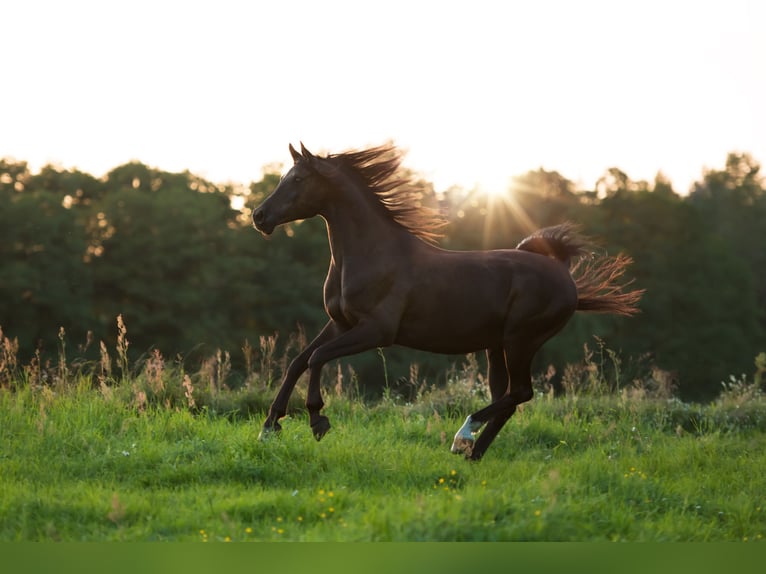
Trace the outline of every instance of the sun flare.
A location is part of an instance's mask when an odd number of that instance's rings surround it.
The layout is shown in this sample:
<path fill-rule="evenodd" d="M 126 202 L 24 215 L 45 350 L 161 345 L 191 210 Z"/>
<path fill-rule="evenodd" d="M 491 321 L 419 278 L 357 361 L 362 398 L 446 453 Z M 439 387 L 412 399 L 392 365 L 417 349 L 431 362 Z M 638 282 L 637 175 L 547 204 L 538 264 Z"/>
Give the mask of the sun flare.
<path fill-rule="evenodd" d="M 518 226 L 524 234 L 530 233 L 536 229 L 536 225 L 524 208 L 519 202 L 510 185 L 503 188 L 492 188 L 492 191 L 484 190 L 479 190 L 486 198 L 486 214 L 483 232 L 485 246 L 489 244 L 492 237 L 501 230 L 507 230 L 509 226 Z"/>
<path fill-rule="evenodd" d="M 504 181 L 502 182 L 498 180 L 477 186 L 477 191 L 491 200 L 497 199 L 501 200 L 511 194 L 510 186 L 508 181 Z"/>

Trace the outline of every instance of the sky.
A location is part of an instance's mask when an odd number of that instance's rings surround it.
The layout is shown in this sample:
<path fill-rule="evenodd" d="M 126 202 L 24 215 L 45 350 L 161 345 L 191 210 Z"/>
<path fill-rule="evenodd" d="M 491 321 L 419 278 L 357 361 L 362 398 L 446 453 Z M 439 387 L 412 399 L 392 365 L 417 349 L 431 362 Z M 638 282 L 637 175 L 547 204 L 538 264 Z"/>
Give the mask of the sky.
<path fill-rule="evenodd" d="M 618 167 L 635 180 L 650 180 L 661 170 L 681 194 L 708 169 L 722 169 L 728 152 L 747 152 L 766 163 L 766 2 L 759 0 L 494 1 L 360 0 L 198 1 L 8 0 L 3 6 L 0 27 L 1 78 L 0 87 L 0 156 L 28 162 L 34 171 L 46 163 L 99 175 L 133 159 L 166 171 L 189 171 L 218 183 L 259 181 L 265 165 L 291 162 L 287 144 L 302 142 L 314 153 L 338 152 L 392 141 L 408 152 L 403 163 L 435 183 L 438 192 L 451 185 L 492 190 L 507 187 L 512 177 L 539 168 L 554 170 L 588 190 L 609 167 Z"/>

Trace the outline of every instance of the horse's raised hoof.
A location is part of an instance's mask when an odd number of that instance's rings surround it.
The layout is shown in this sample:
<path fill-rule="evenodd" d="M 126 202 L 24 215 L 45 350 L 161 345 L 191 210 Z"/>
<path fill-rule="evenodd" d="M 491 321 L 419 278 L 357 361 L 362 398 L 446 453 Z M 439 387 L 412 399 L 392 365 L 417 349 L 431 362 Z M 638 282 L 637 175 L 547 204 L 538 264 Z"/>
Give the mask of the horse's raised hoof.
<path fill-rule="evenodd" d="M 260 441 L 266 441 L 276 437 L 282 429 L 281 425 L 277 421 L 272 424 L 265 423 L 257 439 Z"/>
<path fill-rule="evenodd" d="M 317 419 L 311 426 L 312 431 L 316 440 L 320 441 L 330 429 L 332 427 L 327 416 L 320 415 Z"/>

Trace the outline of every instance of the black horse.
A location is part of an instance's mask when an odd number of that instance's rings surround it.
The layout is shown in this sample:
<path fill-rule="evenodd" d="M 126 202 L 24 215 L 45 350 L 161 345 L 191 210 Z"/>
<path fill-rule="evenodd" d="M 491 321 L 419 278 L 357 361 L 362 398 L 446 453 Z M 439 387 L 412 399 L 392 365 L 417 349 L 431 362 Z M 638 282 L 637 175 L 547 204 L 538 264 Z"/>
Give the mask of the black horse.
<path fill-rule="evenodd" d="M 479 460 L 518 405 L 533 398 L 530 370 L 533 357 L 540 347 L 564 326 L 576 310 L 632 315 L 643 292 L 626 290 L 617 281 L 631 260 L 622 256 L 580 260 L 571 274 L 569 261 L 584 254 L 587 243 L 570 223 L 544 229 L 523 240 L 515 249 L 484 251 L 448 251 L 433 245 L 442 221 L 435 212 L 423 207 L 398 168 L 401 155 L 390 145 L 322 157 L 311 154 L 301 143 L 301 153 L 289 146 L 294 163 L 271 195 L 253 213 L 254 226 L 266 236 L 278 225 L 319 215 L 327 224 L 331 255 L 330 266 L 324 286 L 324 302 L 329 321 L 313 341 L 291 363 L 263 427 L 263 433 L 278 431 L 290 396 L 300 375 L 309 369 L 310 375 L 306 404 L 313 432 L 318 441 L 331 428 L 328 418 L 319 413 L 324 405 L 320 390 L 320 370 L 329 360 L 395 344 L 438 353 L 461 354 L 486 350 L 489 363 L 489 382 L 492 404 L 470 415 L 455 437 L 451 450 Z M 486 423 L 477 440 L 473 435 Z"/>

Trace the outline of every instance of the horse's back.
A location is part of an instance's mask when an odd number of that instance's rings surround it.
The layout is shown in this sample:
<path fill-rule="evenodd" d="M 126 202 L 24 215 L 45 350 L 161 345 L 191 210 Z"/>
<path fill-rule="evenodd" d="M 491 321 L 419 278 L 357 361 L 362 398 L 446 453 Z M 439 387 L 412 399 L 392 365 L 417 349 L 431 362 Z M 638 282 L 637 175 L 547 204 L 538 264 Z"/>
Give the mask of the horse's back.
<path fill-rule="evenodd" d="M 422 282 L 459 298 L 468 297 L 494 303 L 510 298 L 528 297 L 539 300 L 541 305 L 546 305 L 548 301 L 561 300 L 562 304 L 576 306 L 576 287 L 567 266 L 554 258 L 515 249 L 505 249 L 482 251 L 453 251 L 437 249 L 432 251 L 432 256 L 420 259 L 417 274 Z M 430 277 L 443 279 L 438 282 L 431 281 Z"/>

